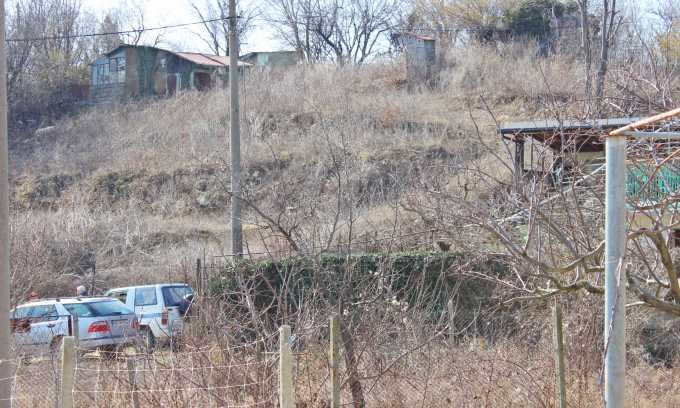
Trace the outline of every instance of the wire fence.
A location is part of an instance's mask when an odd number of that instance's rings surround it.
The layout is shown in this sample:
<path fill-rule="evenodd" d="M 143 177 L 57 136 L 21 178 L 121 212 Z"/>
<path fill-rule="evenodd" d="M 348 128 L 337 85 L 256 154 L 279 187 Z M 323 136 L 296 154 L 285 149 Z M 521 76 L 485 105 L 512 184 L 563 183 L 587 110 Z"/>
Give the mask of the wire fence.
<path fill-rule="evenodd" d="M 16 357 L 9 362 L 13 368 L 12 384 L 12 407 L 100 407 L 127 406 L 136 408 L 143 407 L 184 407 L 188 406 L 215 407 L 274 407 L 278 398 L 277 387 L 277 375 L 278 351 L 267 350 L 265 340 L 228 347 L 209 346 L 179 350 L 163 347 L 153 352 L 139 352 L 140 346 L 131 346 L 112 351 L 75 346 L 71 374 L 63 359 L 63 349 L 53 348 L 43 353 L 28 352 L 26 348 L 15 348 L 13 353 Z M 64 404 L 64 393 L 71 394 L 73 405 Z M 64 378 L 71 376 L 72 389 L 65 389 Z"/>
<path fill-rule="evenodd" d="M 67 375 L 61 352 L 29 356 L 18 356 L 10 362 L 14 366 L 12 407 L 232 407 L 335 407 L 354 406 L 399 408 L 403 407 L 500 406 L 507 407 L 554 406 L 555 398 L 554 348 L 548 336 L 519 348 L 510 340 L 492 344 L 481 338 L 456 338 L 443 333 L 403 332 L 396 333 L 381 329 L 371 333 L 356 332 L 351 339 L 337 338 L 340 351 L 334 358 L 327 324 L 297 329 L 288 337 L 279 333 L 278 346 L 275 332 L 267 339 L 225 347 L 206 346 L 176 350 L 162 348 L 154 352 L 139 353 L 134 347 L 114 353 L 101 353 L 88 348 L 74 347 L 73 388 L 63 389 Z M 576 347 L 567 363 L 569 406 L 597 405 L 598 383 L 593 371 L 585 369 Z M 292 399 L 284 400 L 283 383 L 287 374 L 293 385 Z M 286 368 L 282 364 L 284 354 L 290 357 L 293 366 Z M 64 404 L 63 395 L 72 396 L 73 405 Z M 330 404 L 337 389 L 337 404 Z M 334 364 L 337 376 L 331 376 Z"/>
<path fill-rule="evenodd" d="M 44 354 L 24 355 L 16 358 L 10 361 L 10 365 L 13 367 L 14 375 L 10 380 L 12 381 L 12 407 L 58 407 L 60 387 L 60 373 L 61 361 L 59 353 L 48 352 Z M 20 354 L 15 352 L 15 355 Z"/>

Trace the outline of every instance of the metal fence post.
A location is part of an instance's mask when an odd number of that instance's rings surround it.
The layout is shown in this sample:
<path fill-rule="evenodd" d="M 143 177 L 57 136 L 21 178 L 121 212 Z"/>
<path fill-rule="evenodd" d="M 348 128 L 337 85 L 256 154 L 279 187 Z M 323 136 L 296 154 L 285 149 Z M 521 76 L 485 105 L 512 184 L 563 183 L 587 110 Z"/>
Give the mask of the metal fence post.
<path fill-rule="evenodd" d="M 561 306 L 556 298 L 553 310 L 553 322 L 554 346 L 557 389 L 558 408 L 567 408 L 566 390 L 565 371 L 563 331 L 563 323 Z"/>
<path fill-rule="evenodd" d="M 625 200 L 625 176 L 626 140 L 624 136 L 608 136 L 606 140 L 606 182 L 605 211 L 605 324 L 604 331 L 605 351 L 604 374 L 604 389 L 605 407 L 610 408 L 623 408 L 625 393 L 625 360 L 626 356 L 625 341 L 625 269 L 623 263 L 626 237 L 625 232 L 626 217 Z"/>
<path fill-rule="evenodd" d="M 280 326 L 279 347 L 279 390 L 280 408 L 294 408 L 295 406 L 293 388 L 293 357 L 290 344 L 291 332 L 291 328 L 287 325 Z"/>
<path fill-rule="evenodd" d="M 330 352 L 329 359 L 331 391 L 331 408 L 340 408 L 340 383 L 338 375 L 338 371 L 340 360 L 339 348 L 341 343 L 340 322 L 339 318 L 333 315 L 330 319 Z"/>
<path fill-rule="evenodd" d="M 61 361 L 61 381 L 60 390 L 61 408 L 73 408 L 74 405 L 73 394 L 75 375 L 75 342 L 73 336 L 67 336 L 62 338 Z"/>

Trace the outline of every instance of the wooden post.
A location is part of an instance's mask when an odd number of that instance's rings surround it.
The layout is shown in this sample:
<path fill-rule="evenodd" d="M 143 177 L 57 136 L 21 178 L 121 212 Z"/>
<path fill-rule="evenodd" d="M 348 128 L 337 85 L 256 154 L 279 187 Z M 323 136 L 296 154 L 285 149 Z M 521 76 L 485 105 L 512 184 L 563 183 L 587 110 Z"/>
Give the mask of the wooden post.
<path fill-rule="evenodd" d="M 203 281 L 202 279 L 201 260 L 202 259 L 198 258 L 196 260 L 196 288 L 197 292 L 199 295 L 203 295 L 202 287 Z"/>
<path fill-rule="evenodd" d="M 92 275 L 90 285 L 90 289 L 89 294 L 90 296 L 94 296 L 95 292 L 96 279 L 96 260 L 95 260 L 92 265 Z"/>
<path fill-rule="evenodd" d="M 331 408 L 340 408 L 340 379 L 338 376 L 338 371 L 340 360 L 339 349 L 341 342 L 340 322 L 338 316 L 332 316 L 330 319 L 330 354 L 329 358 L 331 391 Z"/>
<path fill-rule="evenodd" d="M 136 376 L 134 362 L 131 358 L 128 358 L 126 362 L 127 364 L 128 378 L 130 383 L 130 387 L 132 398 L 133 408 L 140 408 L 139 397 L 137 391 Z"/>
<path fill-rule="evenodd" d="M 556 388 L 558 401 L 557 406 L 559 408 L 567 408 L 565 374 L 564 349 L 563 334 L 562 313 L 560 305 L 556 298 L 553 310 L 553 322 L 554 328 L 553 332 L 554 336 L 554 345 L 556 376 Z"/>
<path fill-rule="evenodd" d="M 450 336 L 452 340 L 456 333 L 455 324 L 455 306 L 453 300 L 453 298 L 450 298 L 447 303 L 447 308 L 448 326 L 449 336 Z"/>
<path fill-rule="evenodd" d="M 285 325 L 280 327 L 279 373 L 279 390 L 280 408 L 295 408 L 293 386 L 293 357 L 290 344 L 291 330 L 290 326 Z"/>
<path fill-rule="evenodd" d="M 73 408 L 74 405 L 73 394 L 75 375 L 75 342 L 73 336 L 67 336 L 62 338 L 61 361 L 61 386 L 60 390 L 61 408 Z"/>

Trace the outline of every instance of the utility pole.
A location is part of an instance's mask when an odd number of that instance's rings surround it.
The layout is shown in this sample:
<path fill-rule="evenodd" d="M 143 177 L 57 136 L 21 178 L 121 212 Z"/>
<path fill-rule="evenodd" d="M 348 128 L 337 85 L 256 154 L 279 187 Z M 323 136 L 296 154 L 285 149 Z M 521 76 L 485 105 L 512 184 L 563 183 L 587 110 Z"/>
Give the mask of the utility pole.
<path fill-rule="evenodd" d="M 230 139 L 231 161 L 231 196 L 232 200 L 231 205 L 231 253 L 238 257 L 242 255 L 243 251 L 241 213 L 241 185 L 240 174 L 241 170 L 240 145 L 240 114 L 238 80 L 239 80 L 239 71 L 238 62 L 239 50 L 237 26 L 236 0 L 229 0 L 229 71 L 230 103 L 231 107 L 230 114 Z"/>
<path fill-rule="evenodd" d="M 10 324 L 9 320 L 10 302 L 10 273 L 9 214 L 8 179 L 8 146 L 7 113 L 6 54 L 5 29 L 5 4 L 0 5 L 0 408 L 11 408 L 11 389 L 13 373 L 13 365 L 10 359 Z"/>
<path fill-rule="evenodd" d="M 605 342 L 604 383 L 605 407 L 610 408 L 623 408 L 625 393 L 625 369 L 626 357 L 625 334 L 625 277 L 626 271 L 623 262 L 626 237 L 625 180 L 626 168 L 625 164 L 626 156 L 626 137 L 622 135 L 610 135 L 606 140 L 606 171 L 605 220 L 605 317 L 604 338 Z"/>

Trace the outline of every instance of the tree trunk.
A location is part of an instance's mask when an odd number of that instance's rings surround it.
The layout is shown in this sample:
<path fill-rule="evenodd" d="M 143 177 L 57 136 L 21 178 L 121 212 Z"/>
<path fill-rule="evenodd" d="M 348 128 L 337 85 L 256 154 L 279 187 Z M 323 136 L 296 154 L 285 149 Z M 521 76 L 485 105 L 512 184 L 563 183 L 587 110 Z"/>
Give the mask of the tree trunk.
<path fill-rule="evenodd" d="M 578 3 L 580 9 L 581 29 L 581 44 L 584 60 L 585 86 L 584 91 L 588 115 L 591 111 L 592 85 L 592 80 L 591 76 L 592 66 L 592 52 L 588 11 L 589 7 L 589 0 L 580 0 Z"/>
<path fill-rule="evenodd" d="M 363 389 L 359 379 L 358 364 L 356 357 L 354 345 L 352 336 L 346 325 L 341 323 L 341 329 L 345 352 L 344 354 L 348 377 L 348 381 L 352 398 L 352 406 L 355 408 L 363 408 L 366 406 L 364 398 Z"/>
<path fill-rule="evenodd" d="M 601 33 L 601 51 L 599 65 L 597 73 L 595 94 L 598 113 L 602 107 L 604 92 L 605 81 L 608 67 L 609 50 L 612 40 L 612 33 L 614 22 L 616 4 L 616 0 L 611 0 L 611 10 L 610 7 L 610 0 L 605 0 L 603 3 L 602 28 Z"/>

